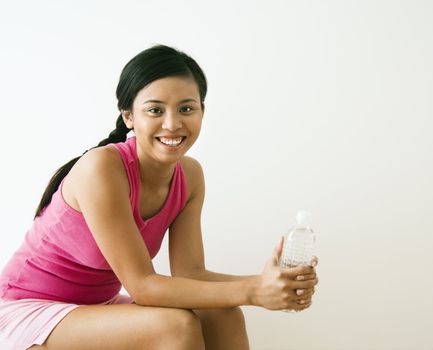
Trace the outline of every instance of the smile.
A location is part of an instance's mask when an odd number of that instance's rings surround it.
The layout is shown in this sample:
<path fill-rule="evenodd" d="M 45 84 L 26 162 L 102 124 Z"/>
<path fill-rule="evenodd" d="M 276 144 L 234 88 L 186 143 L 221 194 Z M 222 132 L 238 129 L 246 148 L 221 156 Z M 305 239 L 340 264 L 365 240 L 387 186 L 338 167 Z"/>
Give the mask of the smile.
<path fill-rule="evenodd" d="M 179 146 L 184 140 L 187 137 L 182 137 L 174 139 L 170 138 L 159 137 L 155 138 L 162 144 L 166 146 L 174 148 Z"/>

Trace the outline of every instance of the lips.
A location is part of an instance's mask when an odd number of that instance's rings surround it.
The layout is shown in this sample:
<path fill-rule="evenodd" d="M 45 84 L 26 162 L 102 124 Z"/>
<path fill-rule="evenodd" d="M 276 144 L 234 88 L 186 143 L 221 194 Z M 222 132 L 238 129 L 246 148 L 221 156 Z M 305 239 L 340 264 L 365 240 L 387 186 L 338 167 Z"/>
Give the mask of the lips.
<path fill-rule="evenodd" d="M 178 137 L 156 137 L 157 140 L 163 145 L 168 147 L 175 148 L 179 146 L 183 143 L 186 138 L 185 136 L 182 136 Z M 161 140 L 161 138 L 172 139 L 177 139 L 182 138 L 181 142 L 175 145 L 172 145 L 164 143 Z"/>

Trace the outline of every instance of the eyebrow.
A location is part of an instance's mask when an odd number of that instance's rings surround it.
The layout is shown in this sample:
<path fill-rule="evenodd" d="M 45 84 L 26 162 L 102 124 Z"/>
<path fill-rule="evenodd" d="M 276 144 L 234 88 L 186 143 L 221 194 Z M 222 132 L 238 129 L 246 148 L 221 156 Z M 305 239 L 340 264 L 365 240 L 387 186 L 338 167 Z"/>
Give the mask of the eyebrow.
<path fill-rule="evenodd" d="M 150 99 L 151 100 L 145 100 L 147 101 L 143 102 L 143 104 L 150 103 L 160 103 L 164 104 L 166 102 L 158 100 Z M 194 102 L 198 103 L 195 99 L 189 98 L 188 99 L 184 99 L 179 102 L 181 103 L 190 102 Z"/>

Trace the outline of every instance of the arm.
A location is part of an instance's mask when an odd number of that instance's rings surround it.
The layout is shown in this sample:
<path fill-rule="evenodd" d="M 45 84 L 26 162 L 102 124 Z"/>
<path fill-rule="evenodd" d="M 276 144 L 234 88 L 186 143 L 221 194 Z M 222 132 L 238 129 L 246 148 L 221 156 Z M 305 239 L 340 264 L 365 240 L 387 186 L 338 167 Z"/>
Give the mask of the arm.
<path fill-rule="evenodd" d="M 247 295 L 249 295 L 249 305 L 255 305 L 260 306 L 258 301 L 251 302 L 251 295 L 253 299 L 259 292 L 260 288 L 256 281 L 260 281 L 261 275 L 233 275 L 214 272 L 210 271 L 205 268 L 204 253 L 201 230 L 201 212 L 204 200 L 205 190 L 204 176 L 201 166 L 198 161 L 191 157 L 186 157 L 188 161 L 185 165 L 188 170 L 189 177 L 194 180 L 192 194 L 186 206 L 170 227 L 169 250 L 171 272 L 173 276 L 186 278 L 200 281 L 215 282 L 245 282 Z M 314 275 L 304 276 L 305 280 L 313 279 Z M 252 286 L 252 290 L 248 290 L 248 286 Z"/>
<path fill-rule="evenodd" d="M 199 269 L 190 273 L 187 278 L 190 278 L 203 281 L 213 281 L 217 282 L 230 281 L 239 281 L 251 279 L 253 277 L 258 277 L 258 275 L 236 275 L 224 274 L 211 271 L 207 270 L 203 270 Z M 313 256 L 312 261 L 312 265 L 313 267 L 317 266 L 318 262 L 318 258 L 315 256 Z M 312 279 L 312 276 L 304 276 L 304 280 Z"/>
<path fill-rule="evenodd" d="M 240 281 L 214 282 L 196 280 L 182 276 L 202 263 L 200 249 L 194 258 L 178 260 L 181 250 L 171 248 L 170 262 L 173 277 L 159 275 L 155 271 L 147 249 L 133 216 L 129 195 L 129 186 L 122 160 L 117 152 L 96 148 L 86 153 L 76 164 L 77 179 L 74 194 L 81 211 L 98 247 L 112 269 L 136 304 L 143 305 L 173 307 L 193 309 L 208 308 L 224 308 L 243 305 L 254 305 L 274 309 L 289 308 L 294 299 L 293 289 L 312 287 L 312 283 L 292 281 L 286 288 L 287 278 L 281 274 L 277 265 L 270 263 L 261 276 L 246 278 Z M 182 227 L 189 213 L 197 208 L 197 199 L 188 204 L 177 218 L 174 227 Z M 180 234 L 175 242 L 184 242 Z M 195 241 L 194 247 L 202 246 Z M 172 248 L 174 241 L 170 238 Z M 180 260 L 180 264 L 172 263 Z M 296 273 L 294 268 L 291 274 Z M 296 271 L 297 275 L 302 271 Z"/>
<path fill-rule="evenodd" d="M 169 246 L 170 266 L 173 278 L 156 274 L 148 277 L 148 281 L 151 280 L 156 282 L 146 284 L 151 288 L 145 294 L 148 298 L 145 303 L 151 305 L 171 306 L 183 308 L 225 308 L 243 305 L 253 305 L 254 295 L 259 276 L 238 276 L 222 274 L 209 271 L 204 268 L 204 252 L 200 225 L 201 213 L 204 200 L 204 176 L 201 166 L 198 161 L 191 157 L 186 157 L 184 168 L 186 173 L 191 180 L 192 189 L 190 197 L 185 207 L 170 226 L 169 237 Z"/>
<path fill-rule="evenodd" d="M 254 278 L 241 281 L 221 282 L 199 281 L 176 275 L 172 277 L 160 275 L 155 272 L 151 259 L 134 219 L 129 198 L 129 185 L 123 166 L 122 160 L 115 150 L 111 152 L 105 149 L 95 149 L 86 153 L 77 163 L 78 180 L 74 189 L 75 196 L 85 220 L 101 252 L 118 278 L 129 294 L 137 304 L 141 305 L 186 308 L 222 308 L 240 305 L 250 305 L 256 282 Z M 190 201 L 188 208 L 184 208 L 184 213 L 190 212 L 195 206 L 196 201 Z M 181 275 L 183 269 L 175 270 Z"/>
<path fill-rule="evenodd" d="M 142 305 L 197 309 L 220 308 L 227 308 L 244 305 L 253 305 L 254 294 L 258 281 L 255 276 L 236 281 L 218 282 L 200 281 L 182 277 L 172 277 L 155 274 L 151 274 L 144 279 L 141 297 L 137 303 Z"/>
<path fill-rule="evenodd" d="M 185 207 L 175 220 L 170 227 L 169 240 L 169 252 L 171 273 L 175 281 L 189 281 L 188 284 L 177 284 L 172 288 L 180 288 L 169 294 L 170 288 L 165 288 L 146 295 L 155 295 L 155 303 L 161 304 L 162 300 L 172 299 L 171 304 L 176 303 L 179 307 L 208 308 L 220 308 L 243 305 L 252 305 L 277 309 L 277 305 L 283 305 L 294 296 L 292 291 L 288 291 L 284 285 L 288 284 L 287 279 L 274 271 L 280 271 L 278 263 L 269 263 L 261 275 L 238 276 L 213 272 L 205 269 L 205 263 L 200 220 L 205 191 L 204 176 L 199 162 L 190 157 L 186 157 L 185 168 L 189 178 L 194 180 L 191 186 L 191 195 Z M 309 281 L 303 284 L 299 282 L 290 282 L 291 287 L 304 288 L 313 282 Z M 296 277 L 297 269 L 291 269 L 292 278 Z M 262 278 L 264 273 L 267 278 Z"/>
<path fill-rule="evenodd" d="M 218 273 L 206 270 L 205 268 L 203 244 L 201 230 L 201 214 L 205 193 L 205 187 L 203 171 L 198 161 L 191 157 L 187 157 L 184 168 L 189 178 L 195 180 L 192 184 L 191 197 L 185 207 L 175 220 L 170 227 L 169 240 L 169 251 L 171 272 L 174 277 L 182 277 L 198 281 L 213 282 L 208 285 L 212 285 L 216 282 L 223 285 L 244 286 L 246 292 L 249 294 L 248 290 L 254 282 L 258 276 L 238 276 Z M 218 298 L 225 297 L 220 294 Z"/>
<path fill-rule="evenodd" d="M 258 276 L 259 275 L 234 275 L 219 273 L 207 270 L 198 270 L 189 274 L 189 278 L 191 278 L 196 280 L 207 281 L 221 282 L 230 281 L 242 281 L 249 280 Z"/>

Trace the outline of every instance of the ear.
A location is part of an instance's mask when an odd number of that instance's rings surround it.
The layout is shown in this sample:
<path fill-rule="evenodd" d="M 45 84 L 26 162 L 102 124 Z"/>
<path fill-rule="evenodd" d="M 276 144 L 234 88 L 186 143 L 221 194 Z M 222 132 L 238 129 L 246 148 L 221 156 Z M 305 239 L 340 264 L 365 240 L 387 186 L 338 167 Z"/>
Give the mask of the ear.
<path fill-rule="evenodd" d="M 129 129 L 133 129 L 133 117 L 130 111 L 125 110 L 121 110 L 122 117 L 125 124 Z"/>

